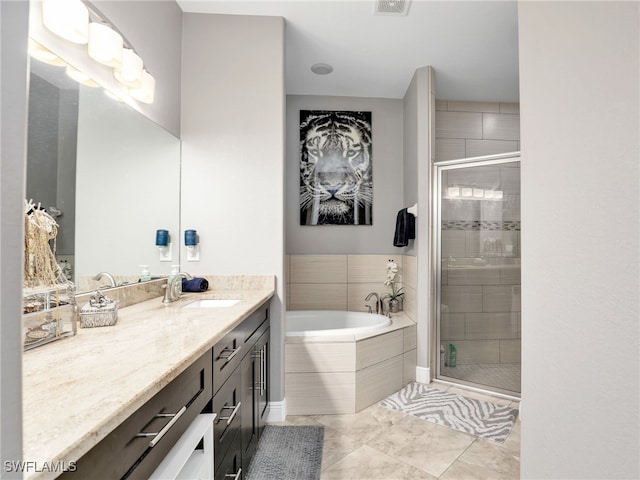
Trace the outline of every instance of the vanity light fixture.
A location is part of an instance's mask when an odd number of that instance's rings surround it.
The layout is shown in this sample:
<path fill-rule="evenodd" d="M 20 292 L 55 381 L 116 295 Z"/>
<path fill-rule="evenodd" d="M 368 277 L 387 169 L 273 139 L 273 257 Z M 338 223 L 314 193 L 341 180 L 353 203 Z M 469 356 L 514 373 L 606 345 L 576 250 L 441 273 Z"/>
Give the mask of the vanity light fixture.
<path fill-rule="evenodd" d="M 59 66 L 65 66 L 66 62 L 52 52 L 33 40 L 34 39 L 29 39 L 29 45 L 28 50 L 31 57 L 36 59 L 42 62 L 50 65 Z"/>
<path fill-rule="evenodd" d="M 58 36 L 74 43 L 82 44 L 86 44 L 88 40 L 89 12 L 87 8 L 81 0 L 42 0 L 42 22 L 46 28 Z"/>
<path fill-rule="evenodd" d="M 448 187 L 447 191 L 449 197 L 459 197 L 460 195 L 460 188 L 458 187 Z"/>
<path fill-rule="evenodd" d="M 143 103 L 151 104 L 154 100 L 155 82 L 154 77 L 150 75 L 147 71 L 143 71 L 142 77 L 141 86 L 138 88 L 129 89 L 129 93 L 131 97 Z"/>
<path fill-rule="evenodd" d="M 473 196 L 476 198 L 484 198 L 484 190 L 482 189 L 477 188 L 473 188 Z"/>
<path fill-rule="evenodd" d="M 494 191 L 494 197 L 492 198 L 498 199 L 502 199 L 503 197 L 503 191 L 497 190 Z"/>
<path fill-rule="evenodd" d="M 66 70 L 66 74 L 71 78 L 83 85 L 88 86 L 94 88 L 101 86 L 93 80 L 87 75 L 83 72 L 67 64 Z"/>
<path fill-rule="evenodd" d="M 490 199 L 494 198 L 494 191 L 492 190 L 485 190 L 484 193 L 484 198 Z"/>
<path fill-rule="evenodd" d="M 155 80 L 144 67 L 143 61 L 119 31 L 114 27 L 97 11 L 90 5 L 85 5 L 82 0 L 42 0 L 42 16 L 33 16 L 32 21 L 41 19 L 43 23 L 37 22 L 36 33 L 43 27 L 62 38 L 77 43 L 87 44 L 88 56 L 99 63 L 113 68 L 112 75 L 119 83 L 128 88 L 124 89 L 104 74 L 103 70 L 91 67 L 82 56 L 80 51 L 67 52 L 71 57 L 66 60 L 75 65 L 84 65 L 92 73 L 87 75 L 74 68 L 67 69 L 69 76 L 80 83 L 94 87 L 100 82 L 108 92 L 108 96 L 114 96 L 117 100 L 126 102 L 130 97 L 140 102 L 150 104 L 154 102 Z M 52 53 L 43 45 L 49 46 L 48 41 L 44 40 L 37 34 L 33 36 L 45 44 L 29 47 L 32 57 L 57 65 L 66 66 L 66 61 Z"/>
<path fill-rule="evenodd" d="M 473 189 L 468 187 L 462 187 L 461 190 L 461 195 L 464 197 L 472 197 L 473 195 Z"/>
<path fill-rule="evenodd" d="M 105 65 L 118 68 L 122 65 L 123 49 L 124 42 L 122 36 L 108 25 L 95 22 L 91 22 L 89 28 L 88 55 L 96 61 Z"/>
<path fill-rule="evenodd" d="M 114 68 L 114 77 L 121 83 L 130 88 L 140 88 L 142 84 L 143 68 L 143 60 L 131 49 L 125 48 L 122 53 L 122 61 L 121 66 Z"/>

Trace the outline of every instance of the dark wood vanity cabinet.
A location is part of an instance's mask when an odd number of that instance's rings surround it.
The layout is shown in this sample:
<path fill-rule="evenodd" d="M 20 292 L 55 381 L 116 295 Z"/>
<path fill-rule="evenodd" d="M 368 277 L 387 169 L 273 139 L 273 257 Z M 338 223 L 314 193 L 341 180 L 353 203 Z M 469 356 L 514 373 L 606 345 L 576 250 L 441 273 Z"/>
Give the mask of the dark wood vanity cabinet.
<path fill-rule="evenodd" d="M 212 395 L 212 352 L 211 349 L 153 397 L 106 437 L 77 461 L 75 472 L 66 472 L 59 478 L 66 479 L 148 479 L 156 468 L 196 417 L 208 405 Z"/>
<path fill-rule="evenodd" d="M 217 414 L 214 435 L 215 480 L 243 478 L 255 451 L 264 423 L 264 418 L 267 412 L 269 395 L 269 311 L 266 303 L 230 333 L 213 348 L 214 376 L 214 388 L 213 409 Z"/>
<path fill-rule="evenodd" d="M 256 449 L 268 407 L 269 395 L 269 337 L 270 329 L 268 300 L 159 392 L 81 458 L 76 462 L 76 471 L 64 473 L 60 478 L 65 480 L 106 479 L 148 479 L 200 413 L 216 413 L 213 428 L 214 476 L 215 480 L 241 480 Z"/>

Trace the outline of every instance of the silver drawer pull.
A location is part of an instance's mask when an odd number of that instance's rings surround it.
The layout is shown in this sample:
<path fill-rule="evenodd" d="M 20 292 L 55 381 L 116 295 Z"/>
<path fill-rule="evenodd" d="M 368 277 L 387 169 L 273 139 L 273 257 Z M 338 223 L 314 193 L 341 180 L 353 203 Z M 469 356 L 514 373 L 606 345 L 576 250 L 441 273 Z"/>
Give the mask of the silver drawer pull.
<path fill-rule="evenodd" d="M 226 473 L 225 478 L 230 477 L 234 479 L 234 480 L 238 480 L 241 478 L 241 474 L 242 470 L 240 467 L 238 471 L 236 474 L 227 474 Z"/>
<path fill-rule="evenodd" d="M 219 358 L 221 358 L 227 361 L 227 362 L 237 355 L 237 354 L 241 349 L 241 347 L 237 347 L 236 349 L 230 349 L 226 348 L 220 353 Z"/>
<path fill-rule="evenodd" d="M 227 425 L 230 425 L 233 421 L 238 412 L 241 405 L 240 401 L 237 405 L 233 406 L 228 406 L 222 407 L 221 411 L 222 410 L 229 409 L 234 409 L 228 417 L 220 417 L 220 420 L 226 420 Z"/>
<path fill-rule="evenodd" d="M 154 437 L 150 442 L 148 447 L 153 448 L 186 411 L 188 407 L 184 406 L 175 414 L 165 414 L 161 413 L 156 415 L 155 417 L 171 417 L 171 420 L 158 432 L 153 433 L 149 433 L 143 432 L 136 434 L 136 437 Z"/>

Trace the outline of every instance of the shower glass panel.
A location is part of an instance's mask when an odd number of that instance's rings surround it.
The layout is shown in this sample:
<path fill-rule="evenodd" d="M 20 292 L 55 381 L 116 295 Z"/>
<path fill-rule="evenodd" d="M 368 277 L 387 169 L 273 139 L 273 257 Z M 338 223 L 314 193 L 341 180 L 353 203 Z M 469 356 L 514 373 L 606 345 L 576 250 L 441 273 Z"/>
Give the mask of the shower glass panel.
<path fill-rule="evenodd" d="M 519 156 L 498 156 L 439 164 L 436 168 L 438 182 L 437 197 L 437 221 L 439 225 L 438 248 L 439 263 L 437 296 L 438 344 L 439 351 L 438 375 L 441 379 L 503 393 L 520 395 L 521 310 L 520 305 L 520 169 Z"/>

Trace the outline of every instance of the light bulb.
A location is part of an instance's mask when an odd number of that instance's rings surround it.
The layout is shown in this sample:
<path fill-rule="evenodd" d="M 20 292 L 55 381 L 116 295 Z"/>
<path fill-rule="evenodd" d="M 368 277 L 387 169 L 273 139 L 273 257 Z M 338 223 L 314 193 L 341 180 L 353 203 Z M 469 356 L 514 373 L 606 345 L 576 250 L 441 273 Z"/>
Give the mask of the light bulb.
<path fill-rule="evenodd" d="M 98 62 L 108 66 L 119 68 L 122 64 L 123 46 L 123 40 L 121 35 L 107 25 L 93 22 L 89 24 L 89 33 L 88 52 L 89 56 Z"/>

